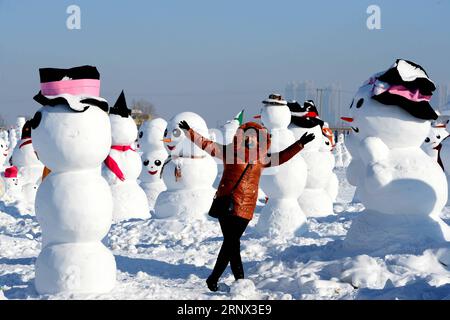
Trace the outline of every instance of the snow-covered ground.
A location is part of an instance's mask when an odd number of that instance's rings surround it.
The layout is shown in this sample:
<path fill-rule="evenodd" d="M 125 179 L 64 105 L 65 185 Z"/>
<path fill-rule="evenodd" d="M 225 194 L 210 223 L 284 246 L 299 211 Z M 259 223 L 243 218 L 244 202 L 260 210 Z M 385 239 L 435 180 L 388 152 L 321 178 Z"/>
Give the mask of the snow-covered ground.
<path fill-rule="evenodd" d="M 277 241 L 258 237 L 254 230 L 258 215 L 251 223 L 242 240 L 242 255 L 248 280 L 235 283 L 229 269 L 223 278 L 223 282 L 230 287 L 216 293 L 209 292 L 204 281 L 211 271 L 221 243 L 221 232 L 216 220 L 190 224 L 155 220 L 123 222 L 113 225 L 105 242 L 113 251 L 117 264 L 117 285 L 111 293 L 103 295 L 83 296 L 69 296 L 65 295 L 39 296 L 34 288 L 34 264 L 40 249 L 40 228 L 30 208 L 18 203 L 12 203 L 4 199 L 0 203 L 0 299 L 63 299 L 70 298 L 93 299 L 450 299 L 450 245 L 445 248 L 405 248 L 403 253 L 384 255 L 376 252 L 369 255 L 355 255 L 342 249 L 342 242 L 352 221 L 363 208 L 361 204 L 350 203 L 354 189 L 345 181 L 345 172 L 337 170 L 340 183 L 340 193 L 334 207 L 335 216 L 308 220 L 308 232 L 301 237 Z M 450 208 L 446 208 L 444 215 L 446 223 L 450 223 Z"/>

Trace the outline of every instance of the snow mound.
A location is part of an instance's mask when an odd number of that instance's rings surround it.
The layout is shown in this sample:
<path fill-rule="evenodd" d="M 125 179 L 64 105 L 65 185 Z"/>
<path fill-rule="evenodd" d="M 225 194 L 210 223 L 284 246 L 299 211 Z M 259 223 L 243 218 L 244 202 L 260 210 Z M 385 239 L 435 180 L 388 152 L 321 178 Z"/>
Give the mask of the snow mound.
<path fill-rule="evenodd" d="M 239 280 L 234 282 L 232 286 L 230 288 L 230 294 L 232 299 L 237 300 L 249 300 L 260 299 L 260 294 L 258 293 L 254 284 L 251 280 L 247 279 L 241 279 Z"/>

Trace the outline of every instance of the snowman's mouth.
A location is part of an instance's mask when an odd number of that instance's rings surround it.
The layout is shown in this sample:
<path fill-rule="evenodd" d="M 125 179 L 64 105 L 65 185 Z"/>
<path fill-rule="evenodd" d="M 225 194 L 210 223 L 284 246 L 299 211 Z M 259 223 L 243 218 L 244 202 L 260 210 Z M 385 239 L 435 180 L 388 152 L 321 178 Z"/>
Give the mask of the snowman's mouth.
<path fill-rule="evenodd" d="M 168 145 L 167 146 L 170 151 L 174 150 L 176 146 L 172 146 Z"/>
<path fill-rule="evenodd" d="M 351 127 L 352 129 L 355 133 L 359 133 L 359 128 L 357 127 Z"/>
<path fill-rule="evenodd" d="M 6 157 L 6 156 L 9 154 L 5 153 L 2 155 Z"/>
<path fill-rule="evenodd" d="M 149 171 L 147 172 L 151 175 L 155 175 L 158 171 Z"/>

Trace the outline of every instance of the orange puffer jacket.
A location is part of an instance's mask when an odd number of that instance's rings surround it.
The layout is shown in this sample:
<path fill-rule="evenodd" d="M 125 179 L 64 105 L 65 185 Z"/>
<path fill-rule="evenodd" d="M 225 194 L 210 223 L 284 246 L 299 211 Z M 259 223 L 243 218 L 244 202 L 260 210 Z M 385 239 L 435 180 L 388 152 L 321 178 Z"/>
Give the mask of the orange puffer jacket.
<path fill-rule="evenodd" d="M 233 200 L 234 208 L 232 214 L 248 220 L 252 220 L 257 201 L 259 181 L 264 168 L 283 164 L 294 156 L 303 149 L 303 145 L 298 142 L 296 142 L 282 151 L 274 154 L 267 154 L 270 147 L 270 135 L 266 128 L 259 124 L 254 122 L 249 122 L 240 126 L 231 144 L 225 146 L 207 139 L 196 132 L 192 128 L 187 131 L 187 136 L 198 146 L 209 153 L 210 155 L 221 159 L 224 163 L 224 171 L 217 192 L 217 196 L 229 195 L 250 161 L 250 165 L 238 186 L 236 188 L 233 193 Z M 258 147 L 250 150 L 244 146 L 244 130 L 248 128 L 253 128 L 258 131 Z"/>

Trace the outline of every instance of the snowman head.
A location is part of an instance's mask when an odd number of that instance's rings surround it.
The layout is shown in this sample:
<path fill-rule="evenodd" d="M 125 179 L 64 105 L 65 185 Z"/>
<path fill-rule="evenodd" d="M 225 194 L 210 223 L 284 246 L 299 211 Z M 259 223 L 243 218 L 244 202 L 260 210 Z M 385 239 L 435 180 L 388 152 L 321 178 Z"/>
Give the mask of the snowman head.
<path fill-rule="evenodd" d="M 7 156 L 8 156 L 9 150 L 7 141 L 3 138 L 0 138 L 0 166 L 2 166 Z M 3 161 L 1 161 L 2 159 Z"/>
<path fill-rule="evenodd" d="M 434 85 L 420 66 L 404 60 L 398 60 L 390 69 L 383 73 L 378 73 L 373 76 L 360 87 L 350 105 L 350 118 L 345 117 L 341 119 L 349 122 L 354 132 L 356 139 L 361 140 L 370 136 L 379 137 L 389 148 L 408 147 L 418 147 L 422 144 L 429 132 L 430 120 L 436 119 L 437 115 L 429 104 Z"/>
<path fill-rule="evenodd" d="M 139 129 L 138 136 L 138 147 L 145 151 L 147 149 L 154 147 L 159 148 L 163 148 L 163 144 L 162 140 L 164 137 L 164 132 L 167 126 L 167 122 L 161 118 L 156 118 L 151 120 L 144 122 Z"/>
<path fill-rule="evenodd" d="M 54 69 L 50 68 L 40 69 L 41 83 L 41 91 L 33 98 L 43 106 L 35 115 L 31 122 L 32 126 L 32 136 L 34 148 L 42 162 L 53 172 L 70 171 L 84 169 L 94 169 L 99 167 L 108 154 L 111 146 L 111 127 L 107 112 L 108 108 L 107 102 L 99 96 L 100 84 L 98 71 L 95 67 L 85 66 L 68 69 Z"/>
<path fill-rule="evenodd" d="M 111 131 L 112 141 L 112 145 L 119 146 L 128 146 L 132 144 L 137 138 L 137 127 L 134 121 L 131 116 L 131 110 L 127 106 L 125 96 L 123 91 L 122 91 L 115 104 L 109 111 L 110 115 Z"/>
<path fill-rule="evenodd" d="M 154 149 L 156 150 L 144 152 L 141 157 L 142 159 L 143 168 L 141 176 L 141 180 L 147 182 L 157 181 L 161 179 L 161 171 L 164 164 L 168 156 L 168 155 L 165 149 Z"/>
<path fill-rule="evenodd" d="M 179 122 L 184 120 L 188 123 L 190 127 L 198 133 L 206 137 L 209 135 L 208 128 L 204 119 L 197 114 L 192 112 L 182 112 L 174 117 L 170 120 L 164 133 L 164 140 L 163 138 L 164 145 L 170 155 L 175 156 L 183 156 L 187 157 L 192 156 L 202 156 L 206 153 L 196 146 L 184 133 L 179 127 Z"/>
<path fill-rule="evenodd" d="M 323 145 L 321 149 L 321 151 L 333 151 L 335 147 L 334 138 L 334 134 L 332 130 L 329 127 L 328 123 L 325 122 L 323 127 L 322 130 Z"/>
<path fill-rule="evenodd" d="M 426 137 L 422 146 L 424 150 L 429 151 L 433 150 L 437 150 L 438 147 L 442 141 L 443 140 L 449 135 L 444 124 L 433 123 L 431 127 L 430 131 L 427 137 Z"/>
<path fill-rule="evenodd" d="M 263 106 L 260 112 L 260 116 L 262 124 L 269 130 L 287 128 L 291 120 L 291 114 L 286 102 L 281 95 L 277 94 L 271 94 L 268 99 L 263 101 Z M 254 117 L 257 118 L 258 116 Z"/>

